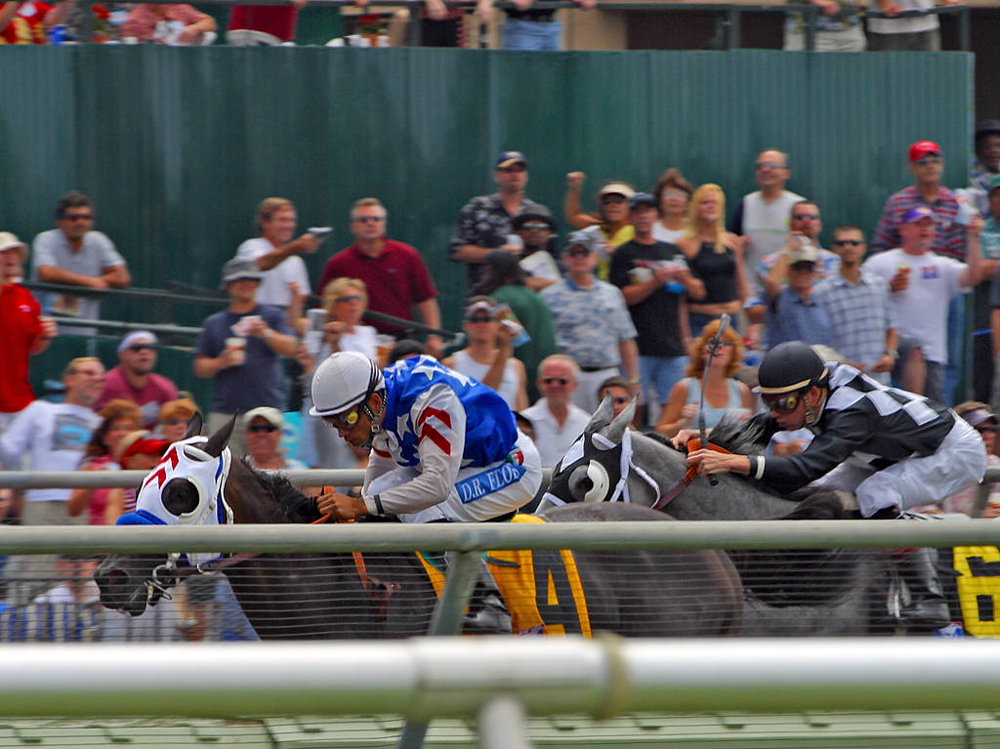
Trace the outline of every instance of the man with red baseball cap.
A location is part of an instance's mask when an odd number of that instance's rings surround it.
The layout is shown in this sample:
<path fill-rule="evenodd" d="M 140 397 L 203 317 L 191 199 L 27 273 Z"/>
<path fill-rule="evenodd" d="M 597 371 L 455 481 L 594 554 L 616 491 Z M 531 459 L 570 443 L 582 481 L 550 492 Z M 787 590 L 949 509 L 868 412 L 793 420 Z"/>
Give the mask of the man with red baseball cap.
<path fill-rule="evenodd" d="M 915 183 L 890 196 L 885 205 L 870 244 L 872 254 L 902 246 L 900 230 L 904 215 L 918 207 L 930 209 L 934 222 L 934 235 L 928 251 L 965 263 L 967 251 L 967 222 L 960 222 L 960 207 L 956 194 L 940 184 L 944 168 L 943 152 L 938 142 L 923 139 L 912 144 L 908 149 L 909 165 Z M 948 350 L 942 397 L 945 404 L 951 404 L 951 393 L 957 380 L 958 370 L 964 343 L 964 301 L 960 295 L 952 300 L 948 316 Z"/>

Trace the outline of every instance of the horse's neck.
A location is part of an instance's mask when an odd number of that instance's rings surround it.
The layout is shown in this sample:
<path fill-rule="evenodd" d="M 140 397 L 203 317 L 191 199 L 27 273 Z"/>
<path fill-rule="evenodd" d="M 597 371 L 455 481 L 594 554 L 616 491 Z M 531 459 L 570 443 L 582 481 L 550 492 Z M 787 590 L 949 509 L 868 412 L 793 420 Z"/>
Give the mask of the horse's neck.
<path fill-rule="evenodd" d="M 707 478 L 699 476 L 664 509 L 678 519 L 697 520 L 769 519 L 782 516 L 794 507 L 795 503 L 761 490 L 748 479 L 730 475 L 720 475 L 717 486 L 711 486 Z M 634 462 L 643 467 L 657 483 L 661 495 L 666 494 L 680 483 L 687 469 L 685 455 L 649 437 L 633 438 Z M 630 488 L 639 481 L 630 478 Z"/>

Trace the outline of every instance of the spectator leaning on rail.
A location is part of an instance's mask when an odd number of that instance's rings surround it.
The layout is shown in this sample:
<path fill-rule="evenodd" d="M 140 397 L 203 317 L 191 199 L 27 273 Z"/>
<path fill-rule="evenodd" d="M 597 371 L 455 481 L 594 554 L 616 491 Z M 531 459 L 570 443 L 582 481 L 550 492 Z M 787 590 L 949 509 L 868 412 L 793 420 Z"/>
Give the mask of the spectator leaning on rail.
<path fill-rule="evenodd" d="M 533 498 L 541 482 L 541 463 L 533 442 L 517 430 L 514 415 L 496 392 L 426 356 L 404 359 L 382 372 L 370 358 L 354 352 L 338 352 L 319 365 L 312 382 L 313 416 L 319 416 L 354 447 L 371 447 L 371 454 L 360 498 L 334 492 L 318 498 L 317 508 L 337 520 L 350 520 L 365 515 L 394 515 L 404 522 L 483 521 L 508 518 Z"/>
<path fill-rule="evenodd" d="M 278 197 L 270 197 L 261 201 L 256 210 L 255 221 L 259 236 L 245 241 L 238 247 L 234 260 L 253 262 L 262 273 L 257 295 L 258 303 L 286 308 L 292 303 L 288 283 L 296 283 L 301 293 L 309 294 L 311 290 L 306 266 L 300 255 L 315 253 L 324 238 L 309 232 L 293 239 L 297 221 L 297 213 L 291 201 Z"/>
<path fill-rule="evenodd" d="M 741 455 L 699 450 L 688 456 L 687 462 L 702 475 L 729 473 L 743 474 L 784 495 L 806 486 L 852 492 L 862 517 L 883 516 L 938 500 L 980 482 L 986 470 L 986 452 L 977 430 L 949 409 L 913 393 L 886 387 L 847 364 L 826 365 L 808 345 L 797 341 L 779 345 L 766 353 L 759 370 L 759 390 L 769 412 L 757 415 L 749 423 L 759 430 L 760 454 Z M 951 620 L 935 579 L 907 580 L 908 584 L 926 582 L 926 589 L 917 591 L 903 618 L 942 625 Z M 802 452 L 784 457 L 766 457 L 762 454 L 767 440 L 779 430 L 796 430 L 805 426 L 817 435 Z M 673 441 L 678 447 L 698 432 L 683 429 Z"/>
<path fill-rule="evenodd" d="M 95 411 L 113 399 L 124 399 L 135 403 L 142 411 L 142 428 L 153 429 L 157 422 L 162 404 L 178 399 L 177 387 L 171 380 L 152 371 L 156 365 L 158 340 L 155 334 L 149 331 L 139 330 L 130 332 L 123 336 L 117 348 L 120 363 L 107 373 L 104 390 L 95 405 Z"/>
<path fill-rule="evenodd" d="M 524 155 L 517 151 L 507 151 L 500 154 L 495 163 L 494 177 L 498 188 L 496 194 L 474 197 L 461 211 L 450 241 L 448 256 L 450 260 L 467 264 L 469 289 L 474 288 L 482 275 L 484 262 L 489 251 L 501 247 L 520 257 L 522 250 L 520 243 L 511 243 L 512 218 L 527 211 L 536 211 L 540 205 L 524 196 L 528 178 L 528 165 Z"/>
<path fill-rule="evenodd" d="M 124 258 L 119 254 L 111 240 L 101 232 L 93 230 L 95 209 L 90 199 L 81 192 L 71 191 L 59 199 L 55 214 L 58 228 L 37 234 L 33 242 L 33 276 L 35 280 L 102 290 L 112 287 L 127 287 L 131 280 Z M 46 307 L 54 313 L 86 319 L 99 319 L 100 301 L 96 298 L 64 293 L 50 294 Z M 96 334 L 95 329 L 75 326 L 64 326 L 61 332 L 90 336 Z"/>
<path fill-rule="evenodd" d="M 104 385 L 105 371 L 100 361 L 94 358 L 79 358 L 71 360 L 62 375 L 66 390 L 64 402 L 56 403 L 37 399 L 21 412 L 0 438 L 0 461 L 10 465 L 25 461 L 27 470 L 44 471 L 73 471 L 77 469 L 92 432 L 100 423 L 101 417 L 91 410 Z M 39 488 L 26 490 L 21 525 L 63 525 L 86 524 L 86 517 L 69 517 L 67 506 L 72 491 L 67 488 Z M 13 558 L 5 571 L 8 581 L 8 600 L 14 603 L 25 603 L 40 591 L 37 586 L 53 576 L 54 556 L 37 556 Z"/>
<path fill-rule="evenodd" d="M 287 323 L 285 313 L 273 306 L 257 304 L 256 295 L 262 272 L 251 262 L 231 260 L 223 268 L 222 284 L 230 299 L 228 308 L 207 318 L 195 347 L 194 372 L 198 377 L 214 379 L 214 390 L 208 426 L 210 432 L 220 428 L 236 413 L 245 412 L 262 405 L 283 409 L 285 405 L 285 392 L 280 356 L 292 357 L 297 353 L 298 343 Z M 242 454 L 244 447 L 242 429 L 233 434 L 234 452 Z"/>

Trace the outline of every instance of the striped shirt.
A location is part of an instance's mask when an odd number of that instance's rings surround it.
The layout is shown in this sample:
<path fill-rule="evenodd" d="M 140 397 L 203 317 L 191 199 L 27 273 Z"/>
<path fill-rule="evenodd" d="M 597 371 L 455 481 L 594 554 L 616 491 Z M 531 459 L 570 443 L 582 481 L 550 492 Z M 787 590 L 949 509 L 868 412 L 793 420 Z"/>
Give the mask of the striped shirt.
<path fill-rule="evenodd" d="M 883 278 L 864 271 L 855 285 L 838 273 L 819 283 L 812 292 L 812 300 L 826 311 L 832 326 L 833 348 L 849 360 L 869 368 L 882 357 L 886 349 L 886 339 L 887 331 L 896 327 L 895 319 L 888 286 Z M 870 375 L 885 385 L 888 381 L 888 372 Z"/>
<path fill-rule="evenodd" d="M 925 201 L 915 186 L 910 186 L 890 196 L 885 205 L 871 242 L 870 249 L 873 254 L 900 246 L 902 242 L 898 229 L 902 222 L 902 216 L 910 209 L 921 206 L 929 207 L 934 213 L 936 235 L 931 251 L 963 262 L 966 255 L 966 228 L 956 221 L 959 210 L 959 205 L 954 193 L 946 188 L 940 186 L 937 199 L 932 203 Z"/>
<path fill-rule="evenodd" d="M 769 457 L 756 463 L 760 476 L 755 474 L 755 456 L 751 460 L 751 476 L 759 478 L 775 490 L 789 492 L 800 488 L 824 475 L 848 459 L 870 465 L 878 471 L 901 461 L 935 454 L 954 425 L 956 419 L 947 408 L 910 392 L 884 386 L 848 364 L 831 366 L 828 396 L 817 424 L 809 429 L 817 434 L 803 452 L 783 457 Z M 760 414 L 752 420 L 763 427 L 763 445 L 781 428 L 769 414 Z"/>

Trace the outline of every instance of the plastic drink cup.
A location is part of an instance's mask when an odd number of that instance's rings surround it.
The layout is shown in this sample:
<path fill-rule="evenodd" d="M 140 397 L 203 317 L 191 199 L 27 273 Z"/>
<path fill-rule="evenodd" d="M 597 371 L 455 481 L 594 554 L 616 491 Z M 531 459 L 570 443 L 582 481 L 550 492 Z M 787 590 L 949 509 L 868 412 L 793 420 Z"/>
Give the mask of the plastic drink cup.
<path fill-rule="evenodd" d="M 242 337 L 231 337 L 226 339 L 225 343 L 226 347 L 226 351 L 233 351 L 237 352 L 237 362 L 239 366 L 245 364 L 246 358 L 245 350 L 246 346 L 246 339 Z"/>

